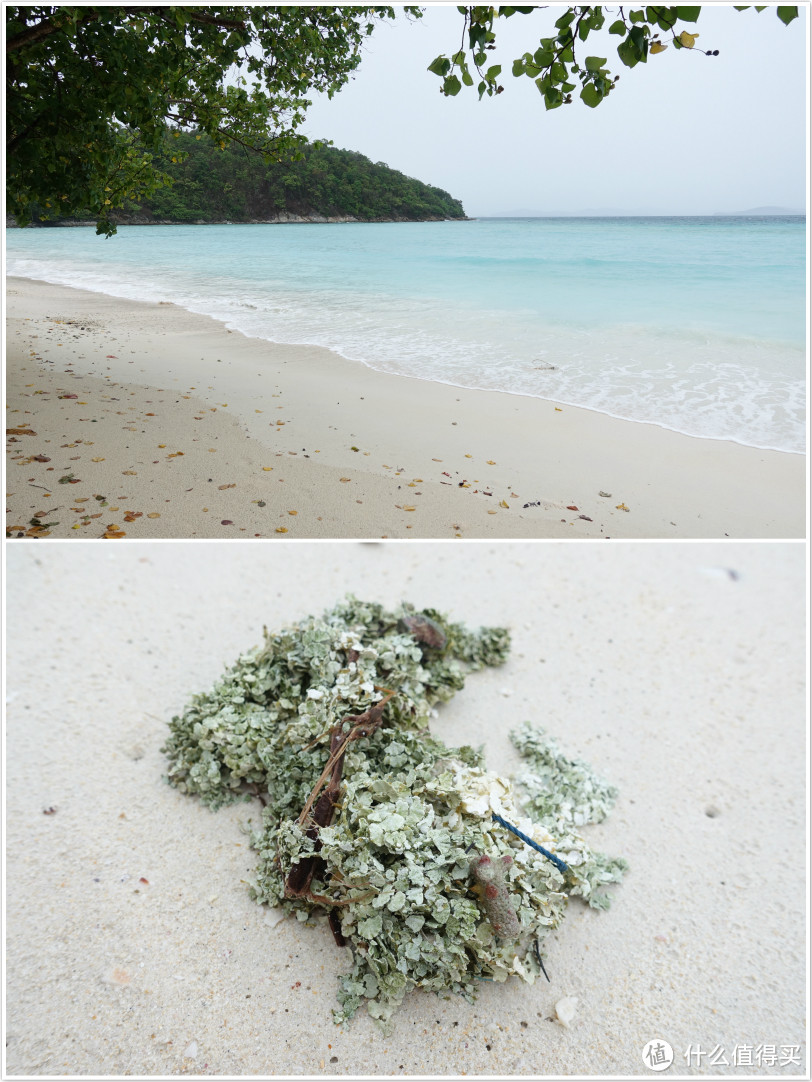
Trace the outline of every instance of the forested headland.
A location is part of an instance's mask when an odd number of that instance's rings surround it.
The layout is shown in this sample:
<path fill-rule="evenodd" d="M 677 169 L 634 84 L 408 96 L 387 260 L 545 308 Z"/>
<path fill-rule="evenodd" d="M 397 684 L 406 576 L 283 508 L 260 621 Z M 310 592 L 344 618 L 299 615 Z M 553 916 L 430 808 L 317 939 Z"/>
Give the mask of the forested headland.
<path fill-rule="evenodd" d="M 303 145 L 298 160 L 268 161 L 259 154 L 232 143 L 222 147 L 206 136 L 180 132 L 170 141 L 171 151 L 157 164 L 170 181 L 144 201 L 128 203 L 112 217 L 121 224 L 163 223 L 256 222 L 295 220 L 422 221 L 466 218 L 462 203 L 444 191 L 407 176 L 381 162 L 375 163 L 360 153 L 314 142 Z M 39 224 L 57 224 L 47 210 L 39 219 Z"/>

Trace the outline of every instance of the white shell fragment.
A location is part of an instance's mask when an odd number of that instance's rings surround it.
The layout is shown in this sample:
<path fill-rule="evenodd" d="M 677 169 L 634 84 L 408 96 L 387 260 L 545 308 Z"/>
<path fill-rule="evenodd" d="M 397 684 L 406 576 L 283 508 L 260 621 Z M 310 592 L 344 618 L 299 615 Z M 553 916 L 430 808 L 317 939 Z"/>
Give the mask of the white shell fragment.
<path fill-rule="evenodd" d="M 563 998 L 556 1003 L 555 1008 L 556 1018 L 559 1023 L 568 1028 L 570 1023 L 575 1018 L 578 1002 L 578 998 L 573 996 Z"/>

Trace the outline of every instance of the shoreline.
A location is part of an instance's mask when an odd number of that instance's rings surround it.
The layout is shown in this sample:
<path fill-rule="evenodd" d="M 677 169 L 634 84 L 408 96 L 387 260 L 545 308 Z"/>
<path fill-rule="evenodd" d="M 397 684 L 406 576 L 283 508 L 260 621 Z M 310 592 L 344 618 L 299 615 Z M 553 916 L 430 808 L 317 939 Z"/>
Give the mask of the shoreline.
<path fill-rule="evenodd" d="M 656 420 L 627 417 L 596 406 L 578 404 L 563 398 L 548 397 L 509 389 L 456 383 L 446 380 L 415 375 L 405 372 L 394 372 L 379 368 L 367 360 L 346 355 L 339 347 L 308 343 L 285 342 L 249 333 L 235 324 L 235 313 L 211 318 L 228 330 L 248 339 L 263 341 L 276 348 L 301 348 L 323 349 L 354 365 L 359 365 L 373 372 L 402 379 L 411 379 L 461 390 L 512 396 L 549 403 L 554 406 L 586 411 L 624 423 L 647 425 L 691 439 L 727 443 L 753 450 L 792 455 L 806 456 L 806 439 L 804 448 L 777 447 L 747 442 L 729 436 L 691 432 Z M 112 298 L 123 302 L 153 306 L 156 302 L 149 299 L 128 297 L 87 286 L 73 286 L 47 279 L 8 274 L 6 280 L 7 284 L 16 279 Z M 130 223 L 122 224 L 169 225 L 225 225 L 298 224 L 294 221 L 267 221 L 245 222 L 220 221 L 214 222 L 176 223 L 167 221 Z M 301 224 L 382 224 L 382 220 L 367 223 L 352 219 L 309 220 L 299 219 Z M 161 302 L 168 303 L 193 315 L 208 316 L 177 301 Z M 74 225 L 93 225 L 93 222 L 81 222 Z M 390 219 L 387 224 L 399 224 L 397 220 Z M 404 220 L 402 224 L 415 224 Z M 443 219 L 450 222 L 457 219 Z M 477 219 L 463 219 L 470 222 Z"/>
<path fill-rule="evenodd" d="M 7 280 L 7 424 L 33 433 L 12 436 L 7 474 L 9 524 L 28 536 L 39 509 L 59 524 L 39 536 L 216 537 L 563 538 L 804 537 L 805 455 L 796 452 L 764 450 L 726 440 L 685 435 L 664 427 L 510 392 L 478 390 L 380 371 L 321 347 L 279 344 L 247 335 L 168 302 L 139 302 L 16 276 Z M 105 504 L 90 519 L 83 512 L 91 504 Z M 126 443 L 110 437 L 123 429 Z"/>

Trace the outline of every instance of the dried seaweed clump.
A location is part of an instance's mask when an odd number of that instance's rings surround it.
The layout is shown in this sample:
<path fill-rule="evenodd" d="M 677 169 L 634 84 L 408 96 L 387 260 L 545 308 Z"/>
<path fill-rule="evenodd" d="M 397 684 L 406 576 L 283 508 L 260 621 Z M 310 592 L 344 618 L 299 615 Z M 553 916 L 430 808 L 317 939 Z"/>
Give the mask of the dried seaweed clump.
<path fill-rule="evenodd" d="M 264 804 L 262 827 L 251 835 L 259 859 L 253 893 L 258 902 L 281 907 L 303 922 L 326 909 L 336 941 L 352 948 L 352 966 L 339 980 L 337 1023 L 351 1018 L 362 1003 L 384 1027 L 410 987 L 475 998 L 478 980 L 503 981 L 515 975 L 530 983 L 542 972 L 537 944 L 562 921 L 569 894 L 582 895 L 592 906 L 607 904 L 599 888 L 620 878 L 625 863 L 591 851 L 576 828 L 604 817 L 615 795 L 581 763 L 565 759 L 542 734 L 526 725 L 512 736 L 531 766 L 522 779 L 524 804 L 510 781 L 486 770 L 480 748 L 448 747 L 428 733 L 435 706 L 462 688 L 468 671 L 504 663 L 509 649 L 509 632 L 499 628 L 467 629 L 431 609 L 419 612 L 405 603 L 394 611 L 350 597 L 323 615 L 264 638 L 263 644 L 238 660 L 206 694 L 196 695 L 181 716 L 173 718 L 165 751 L 169 759 L 168 781 L 214 808 L 243 797 L 260 796 Z M 492 819 L 496 812 L 567 863 L 564 872 Z"/>

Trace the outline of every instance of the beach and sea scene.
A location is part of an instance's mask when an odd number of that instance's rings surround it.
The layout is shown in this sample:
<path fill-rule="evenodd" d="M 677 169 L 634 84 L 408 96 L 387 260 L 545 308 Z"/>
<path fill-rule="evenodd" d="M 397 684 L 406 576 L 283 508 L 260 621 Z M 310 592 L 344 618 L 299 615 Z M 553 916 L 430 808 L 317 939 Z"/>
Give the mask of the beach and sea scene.
<path fill-rule="evenodd" d="M 102 245 L 90 230 L 11 232 L 7 247 L 9 274 L 145 302 L 168 302 L 214 318 L 241 334 L 277 343 L 319 345 L 376 370 L 464 387 L 550 399 L 696 436 L 797 453 L 805 450 L 805 217 L 687 217 L 483 219 L 462 223 L 365 223 L 268 228 L 262 225 L 166 226 L 150 230 L 125 228 L 114 242 Z"/>
<path fill-rule="evenodd" d="M 799 215 L 734 217 L 488 218 L 439 222 L 242 224 L 125 226 L 105 243 L 89 228 L 10 231 L 7 242 L 13 355 L 22 410 L 30 425 L 47 404 L 58 418 L 78 485 L 69 495 L 92 499 L 111 484 L 112 463 L 128 478 L 125 509 L 139 515 L 137 536 L 270 536 L 282 528 L 288 536 L 738 536 L 798 534 L 804 515 L 798 495 L 805 445 L 805 219 Z M 210 499 L 206 442 L 214 411 L 234 428 L 217 439 L 238 438 L 242 460 L 220 453 L 217 481 L 234 487 L 227 498 Z M 312 495 L 324 465 L 351 474 L 346 492 Z M 23 485 L 12 497 L 12 518 L 25 525 L 43 501 Z M 594 440 L 588 470 L 572 477 L 567 442 Z M 701 455 L 708 459 L 701 475 L 674 481 L 675 457 Z M 67 536 L 99 527 L 63 510 L 51 535 Z M 629 441 L 624 464 L 606 467 L 606 442 Z M 182 362 L 192 328 L 206 345 Z M 291 459 L 311 455 L 307 484 Z M 363 388 L 373 371 L 375 402 L 347 387 Z M 167 470 L 167 455 L 181 451 L 184 469 Z M 178 401 L 155 397 L 173 389 L 190 396 Z M 405 379 L 414 407 L 399 407 Z M 740 505 L 733 514 L 730 495 L 743 482 Z M 313 347 L 325 372 L 314 380 Z M 176 432 L 149 441 L 161 424 Z M 22 315 L 34 298 L 40 318 Z M 198 502 L 178 498 L 191 484 Z M 126 384 L 127 411 L 115 410 Z M 165 336 L 154 351 L 144 336 Z M 16 459 L 28 465 L 28 439 Z M 307 409 L 324 394 L 324 408 Z"/>
<path fill-rule="evenodd" d="M 155 120 L 146 85 L 138 114 L 148 158 L 127 181 L 135 150 L 112 129 L 76 150 L 56 121 L 49 142 L 29 139 L 36 112 L 21 85 L 13 99 L 16 141 L 8 224 L 7 232 L 7 534 L 11 538 L 411 539 L 802 538 L 806 530 L 807 351 L 804 165 L 802 11 L 726 12 L 688 8 L 618 18 L 564 9 L 536 53 L 526 52 L 528 15 L 466 8 L 461 23 L 473 51 L 448 51 L 459 38 L 461 12 L 443 5 L 390 21 L 384 8 L 348 17 L 319 4 L 301 12 L 330 30 L 299 42 L 313 65 L 270 66 L 263 77 L 293 88 L 284 112 L 239 98 L 239 78 L 262 73 L 261 53 L 240 53 L 241 35 L 254 33 L 273 58 L 279 20 L 300 18 L 271 8 L 267 23 L 241 23 L 225 44 L 234 65 L 189 101 Z M 757 97 L 730 73 L 749 70 L 758 49 L 786 50 L 786 85 Z M 551 41 L 566 49 L 572 21 L 597 54 L 545 69 Z M 128 26 L 128 48 L 146 64 L 150 22 Z M 335 33 L 360 67 L 352 80 L 329 35 Z M 647 91 L 625 90 L 644 58 Z M 278 126 L 270 156 L 250 149 Z M 11 53 L 39 46 L 22 30 Z M 78 163 L 89 150 L 93 196 Z M 577 105 L 564 72 L 584 85 Z M 90 123 L 78 98 L 76 130 Z M 79 59 L 69 51 L 59 61 L 67 71 Z"/>

